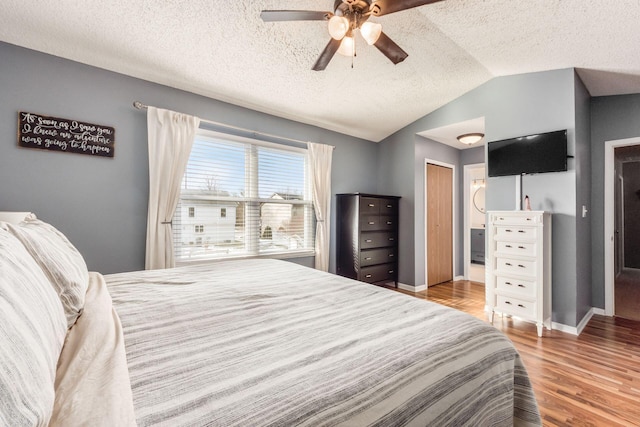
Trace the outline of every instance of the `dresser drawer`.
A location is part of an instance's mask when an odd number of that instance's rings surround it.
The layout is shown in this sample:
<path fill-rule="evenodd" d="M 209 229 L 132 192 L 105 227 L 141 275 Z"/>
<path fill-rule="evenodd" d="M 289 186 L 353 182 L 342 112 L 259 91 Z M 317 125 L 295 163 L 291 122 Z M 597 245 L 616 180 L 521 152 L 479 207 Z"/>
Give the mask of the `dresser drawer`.
<path fill-rule="evenodd" d="M 368 215 L 361 218 L 360 225 L 362 231 L 390 230 L 395 229 L 397 221 L 397 217 L 389 216 Z"/>
<path fill-rule="evenodd" d="M 537 233 L 537 227 L 513 226 L 496 226 L 495 228 L 496 238 L 503 238 L 505 237 L 519 239 L 536 239 Z"/>
<path fill-rule="evenodd" d="M 359 280 L 370 283 L 373 283 L 387 281 L 395 281 L 397 276 L 396 272 L 397 268 L 395 263 L 391 264 L 376 265 L 374 266 L 361 268 Z"/>
<path fill-rule="evenodd" d="M 516 214 L 492 214 L 489 221 L 496 225 L 505 224 L 536 224 L 541 223 L 541 215 L 533 212 L 520 212 Z"/>
<path fill-rule="evenodd" d="M 381 231 L 376 232 L 365 232 L 361 233 L 360 238 L 360 245 L 361 249 L 369 249 L 381 247 L 387 247 L 396 245 L 397 238 L 397 234 L 395 232 Z"/>
<path fill-rule="evenodd" d="M 381 215 L 385 215 L 398 216 L 398 199 L 380 199 L 380 211 L 379 211 Z"/>
<path fill-rule="evenodd" d="M 536 309 L 536 302 L 526 301 L 526 300 L 498 295 L 497 298 L 497 307 L 498 311 L 501 311 L 518 316 L 518 315 L 529 318 L 535 317 Z"/>
<path fill-rule="evenodd" d="M 360 208 L 360 215 L 368 215 L 372 214 L 377 215 L 380 213 L 380 207 L 383 201 L 382 199 L 369 197 L 361 197 L 359 206 Z"/>
<path fill-rule="evenodd" d="M 390 247 L 388 248 L 375 249 L 365 250 L 361 251 L 360 256 L 360 263 L 361 267 L 364 267 L 378 264 L 382 264 L 391 262 L 395 262 L 396 258 L 396 247 Z"/>
<path fill-rule="evenodd" d="M 536 256 L 536 247 L 537 247 L 535 243 L 520 242 L 504 241 L 498 241 L 496 244 L 496 251 L 500 253 L 509 254 L 523 255 L 528 256 Z"/>
<path fill-rule="evenodd" d="M 511 272 L 522 275 L 532 276 L 536 275 L 536 260 L 519 260 L 508 258 L 500 257 L 496 257 L 496 269 L 502 271 Z"/>
<path fill-rule="evenodd" d="M 507 277 L 497 276 L 496 279 L 496 288 L 501 291 L 505 291 L 521 295 L 526 296 L 534 297 L 536 293 L 536 282 Z"/>

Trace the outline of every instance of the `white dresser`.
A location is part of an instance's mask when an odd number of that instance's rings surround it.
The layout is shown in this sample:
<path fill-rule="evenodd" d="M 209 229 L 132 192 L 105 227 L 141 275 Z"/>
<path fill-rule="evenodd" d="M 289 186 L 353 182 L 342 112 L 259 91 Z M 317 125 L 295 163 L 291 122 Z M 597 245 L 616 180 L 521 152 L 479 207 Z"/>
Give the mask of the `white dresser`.
<path fill-rule="evenodd" d="M 551 214 L 543 211 L 488 211 L 486 283 L 486 300 L 487 308 L 491 313 L 491 323 L 495 312 L 515 316 L 536 323 L 538 335 L 542 336 L 543 325 L 551 330 L 552 303 L 551 278 Z"/>

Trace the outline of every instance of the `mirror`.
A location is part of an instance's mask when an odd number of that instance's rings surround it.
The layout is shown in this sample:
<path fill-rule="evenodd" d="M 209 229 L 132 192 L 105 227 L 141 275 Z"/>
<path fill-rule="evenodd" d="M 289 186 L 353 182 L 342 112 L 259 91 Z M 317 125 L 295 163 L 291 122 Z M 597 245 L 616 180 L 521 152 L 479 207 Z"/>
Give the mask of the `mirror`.
<path fill-rule="evenodd" d="M 481 213 L 485 214 L 485 187 L 483 186 L 479 186 L 475 191 L 472 198 L 473 204 L 475 209 Z"/>

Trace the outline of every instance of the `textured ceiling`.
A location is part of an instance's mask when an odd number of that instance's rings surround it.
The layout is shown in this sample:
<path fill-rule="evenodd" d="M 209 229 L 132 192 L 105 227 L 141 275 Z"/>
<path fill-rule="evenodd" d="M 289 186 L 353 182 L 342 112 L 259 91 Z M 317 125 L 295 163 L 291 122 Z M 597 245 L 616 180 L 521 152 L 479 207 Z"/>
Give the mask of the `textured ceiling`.
<path fill-rule="evenodd" d="M 384 31 L 410 55 L 405 61 L 395 66 L 376 49 L 359 39 L 355 61 L 337 54 L 324 72 L 315 72 L 310 69 L 329 40 L 325 21 L 263 23 L 258 14 L 264 9 L 332 10 L 332 0 L 5 0 L 0 3 L 0 40 L 280 116 L 374 141 L 380 140 L 495 76 L 576 67 L 592 96 L 640 92 L 640 0 L 449 0 L 371 19 L 382 24 Z"/>

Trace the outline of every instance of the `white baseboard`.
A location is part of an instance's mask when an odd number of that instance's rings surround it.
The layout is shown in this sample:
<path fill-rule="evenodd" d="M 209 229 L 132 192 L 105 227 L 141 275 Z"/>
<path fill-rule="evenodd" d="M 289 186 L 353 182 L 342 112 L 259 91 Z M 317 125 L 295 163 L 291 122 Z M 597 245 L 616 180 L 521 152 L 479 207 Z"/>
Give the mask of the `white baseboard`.
<path fill-rule="evenodd" d="M 456 281 L 460 281 L 465 280 L 464 276 L 454 276 L 454 279 L 452 280 Z"/>
<path fill-rule="evenodd" d="M 398 282 L 397 285 L 398 288 L 407 291 L 416 293 L 419 292 L 426 290 L 427 288 L 426 284 L 424 285 L 414 286 Z"/>
<path fill-rule="evenodd" d="M 568 333 L 575 335 L 580 335 L 591 319 L 595 314 L 600 315 L 605 315 L 604 310 L 599 308 L 592 307 L 585 315 L 576 327 L 574 327 L 554 322 L 552 324 L 553 329 Z"/>
<path fill-rule="evenodd" d="M 567 333 L 574 335 L 579 335 L 577 327 L 570 326 L 555 322 L 552 322 L 552 329 L 555 330 L 562 332 Z"/>

